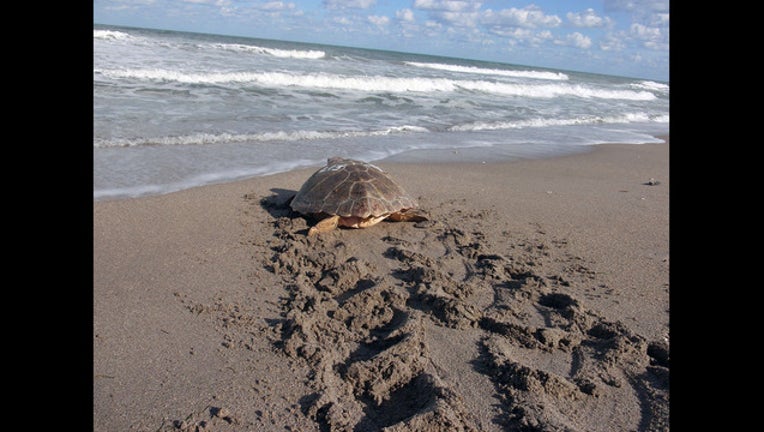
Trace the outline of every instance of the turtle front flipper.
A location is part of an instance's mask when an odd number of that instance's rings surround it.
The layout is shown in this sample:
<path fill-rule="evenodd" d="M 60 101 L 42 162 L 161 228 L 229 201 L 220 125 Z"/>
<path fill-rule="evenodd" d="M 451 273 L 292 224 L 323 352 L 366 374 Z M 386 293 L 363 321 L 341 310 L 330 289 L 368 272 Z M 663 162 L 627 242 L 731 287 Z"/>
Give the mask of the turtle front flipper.
<path fill-rule="evenodd" d="M 412 222 L 426 221 L 430 220 L 422 212 L 416 209 L 409 209 L 398 212 L 393 213 L 388 216 L 388 220 L 399 222 Z"/>
<path fill-rule="evenodd" d="M 334 215 L 321 220 L 317 224 L 310 228 L 308 232 L 308 236 L 312 236 L 321 233 L 331 231 L 337 228 L 340 216 Z"/>

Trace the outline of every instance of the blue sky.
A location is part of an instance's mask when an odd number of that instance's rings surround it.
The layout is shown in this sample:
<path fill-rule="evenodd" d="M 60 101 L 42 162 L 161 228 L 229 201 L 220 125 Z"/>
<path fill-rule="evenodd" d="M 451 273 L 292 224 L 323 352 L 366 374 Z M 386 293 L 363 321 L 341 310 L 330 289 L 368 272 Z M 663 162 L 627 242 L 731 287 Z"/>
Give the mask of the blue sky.
<path fill-rule="evenodd" d="M 547 0 L 525 1 L 493 0 L 294 0 L 290 1 L 258 0 L 94 0 L 94 23 L 308 42 L 448 56 L 532 66 L 581 71 L 669 81 L 669 0 Z"/>

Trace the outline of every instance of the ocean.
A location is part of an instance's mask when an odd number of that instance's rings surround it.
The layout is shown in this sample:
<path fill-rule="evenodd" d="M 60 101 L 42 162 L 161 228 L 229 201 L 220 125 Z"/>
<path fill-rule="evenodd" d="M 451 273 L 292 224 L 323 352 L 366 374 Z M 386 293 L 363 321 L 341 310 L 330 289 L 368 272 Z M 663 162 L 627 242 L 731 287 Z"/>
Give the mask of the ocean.
<path fill-rule="evenodd" d="M 343 156 L 369 161 L 390 160 L 398 162 L 489 161 L 547 157 L 583 151 L 592 144 L 611 143 L 635 144 L 664 142 L 654 136 L 669 133 L 669 83 L 648 80 L 416 54 L 228 36 L 93 25 L 93 176 L 95 200 L 162 194 L 197 186 L 323 165 L 329 156 Z"/>

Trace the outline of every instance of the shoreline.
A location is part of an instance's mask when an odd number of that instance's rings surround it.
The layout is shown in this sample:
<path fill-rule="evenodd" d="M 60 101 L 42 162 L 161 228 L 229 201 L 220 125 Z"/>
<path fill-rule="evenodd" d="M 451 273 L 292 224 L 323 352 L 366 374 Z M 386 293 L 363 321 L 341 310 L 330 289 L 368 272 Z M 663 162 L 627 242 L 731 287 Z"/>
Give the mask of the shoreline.
<path fill-rule="evenodd" d="M 653 136 L 665 142 L 661 143 L 608 143 L 584 145 L 573 147 L 551 154 L 538 153 L 534 155 L 506 155 L 496 160 L 490 149 L 477 147 L 473 148 L 467 147 L 456 150 L 438 149 L 423 150 L 425 149 L 413 150 L 372 161 L 375 164 L 402 164 L 406 165 L 419 164 L 508 163 L 541 159 L 551 159 L 593 152 L 598 146 L 625 145 L 665 144 L 670 137 L 666 134 Z M 316 170 L 320 165 L 312 167 L 293 168 L 288 170 L 271 173 L 217 181 L 209 183 L 190 186 L 180 186 L 164 192 L 144 192 L 137 195 L 109 195 L 102 197 L 93 197 L 93 203 L 129 199 L 137 199 L 155 196 L 160 196 L 184 191 L 189 189 L 240 182 L 265 177 L 303 170 Z M 168 186 L 149 185 L 142 187 L 147 190 L 160 190 Z"/>
<path fill-rule="evenodd" d="M 94 387 L 94 430 L 190 430 L 199 425 L 218 430 L 324 430 L 331 425 L 355 430 L 448 428 L 490 431 L 532 425 L 551 430 L 668 430 L 669 268 L 669 135 L 663 144 L 603 144 L 573 155 L 505 162 L 411 163 L 375 162 L 398 180 L 432 218 L 428 223 L 382 223 L 363 230 L 340 229 L 311 239 L 304 236 L 309 222 L 279 206 L 315 171 L 315 167 L 145 197 L 94 200 Z"/>

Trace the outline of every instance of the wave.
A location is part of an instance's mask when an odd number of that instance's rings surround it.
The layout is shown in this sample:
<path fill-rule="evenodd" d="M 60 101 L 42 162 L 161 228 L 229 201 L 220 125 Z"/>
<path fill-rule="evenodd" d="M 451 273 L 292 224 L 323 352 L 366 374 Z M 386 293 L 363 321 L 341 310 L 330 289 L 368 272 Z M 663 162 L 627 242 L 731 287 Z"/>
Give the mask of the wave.
<path fill-rule="evenodd" d="M 93 35 L 94 39 L 111 40 L 128 40 L 135 39 L 130 35 L 123 32 L 110 30 L 94 30 Z"/>
<path fill-rule="evenodd" d="M 540 85 L 526 84 L 517 84 L 497 83 L 485 81 L 468 81 L 463 84 L 459 82 L 457 85 L 468 90 L 478 91 L 513 96 L 540 98 L 551 98 L 569 96 L 587 98 L 633 100 L 653 100 L 657 97 L 652 93 L 647 91 L 613 90 L 606 90 L 588 87 L 581 85 L 559 84 L 544 84 Z"/>
<path fill-rule="evenodd" d="M 631 84 L 632 87 L 636 88 L 649 90 L 653 91 L 657 91 L 668 92 L 670 88 L 668 84 L 660 83 L 652 81 L 641 81 L 643 82 L 635 83 Z"/>
<path fill-rule="evenodd" d="M 122 138 L 112 139 L 98 139 L 94 141 L 94 148 L 134 147 L 147 146 L 184 146 L 252 142 L 286 141 L 323 140 L 346 138 L 382 136 L 394 134 L 407 133 L 429 132 L 429 130 L 423 127 L 408 125 L 390 127 L 382 130 L 364 131 L 285 131 L 267 132 L 255 134 L 232 134 L 228 133 L 214 134 L 203 133 L 181 136 L 158 137 L 126 139 Z"/>
<path fill-rule="evenodd" d="M 652 116 L 645 113 L 627 113 L 622 115 L 605 117 L 599 116 L 592 116 L 563 119 L 554 119 L 540 118 L 524 120 L 510 121 L 482 122 L 475 122 L 467 124 L 453 126 L 447 129 L 450 131 L 482 131 L 512 129 L 518 129 L 540 127 L 565 126 L 580 125 L 605 124 L 640 123 L 652 122 L 653 123 L 669 123 L 669 115 L 656 115 Z"/>
<path fill-rule="evenodd" d="M 239 44 L 215 43 L 207 44 L 195 44 L 196 47 L 202 49 L 219 49 L 227 51 L 251 53 L 264 55 L 268 55 L 280 58 L 311 59 L 320 59 L 326 56 L 325 51 L 315 50 L 289 50 L 263 47 L 251 45 Z M 151 45 L 175 47 L 181 47 L 188 44 L 175 44 L 159 41 L 150 42 L 146 40 L 142 40 L 124 32 L 113 30 L 94 30 L 94 39 L 141 42 Z"/>
<path fill-rule="evenodd" d="M 315 88 L 371 92 L 453 92 L 461 90 L 474 91 L 507 96 L 515 96 L 537 98 L 552 98 L 564 96 L 587 98 L 635 100 L 653 100 L 657 97 L 650 91 L 617 90 L 607 90 L 563 83 L 549 84 L 522 84 L 500 83 L 478 80 L 456 80 L 444 78 L 429 78 L 417 77 L 409 78 L 378 76 L 350 76 L 331 74 L 296 74 L 280 72 L 218 72 L 190 73 L 173 70 L 155 69 L 128 69 L 120 70 L 94 69 L 95 73 L 108 77 L 158 81 L 171 81 L 189 84 L 207 84 L 250 83 L 265 86 Z"/>
<path fill-rule="evenodd" d="M 404 62 L 404 64 L 422 68 L 427 68 L 454 72 L 493 75 L 523 78 L 528 78 L 552 80 L 568 80 L 569 78 L 566 74 L 562 73 L 545 72 L 541 71 L 526 71 L 512 70 L 490 69 L 481 68 L 470 66 L 463 66 L 446 64 L 411 62 Z"/>
<path fill-rule="evenodd" d="M 324 51 L 316 50 L 286 50 L 239 44 L 222 44 L 209 44 L 201 47 L 207 47 L 207 46 L 228 51 L 241 52 L 270 55 L 275 57 L 284 58 L 309 59 L 320 59 L 325 57 L 326 55 Z"/>

